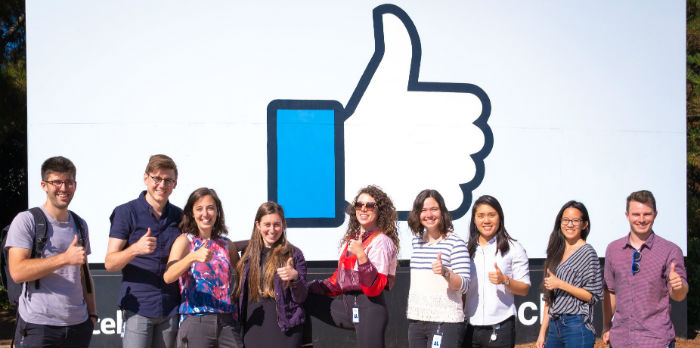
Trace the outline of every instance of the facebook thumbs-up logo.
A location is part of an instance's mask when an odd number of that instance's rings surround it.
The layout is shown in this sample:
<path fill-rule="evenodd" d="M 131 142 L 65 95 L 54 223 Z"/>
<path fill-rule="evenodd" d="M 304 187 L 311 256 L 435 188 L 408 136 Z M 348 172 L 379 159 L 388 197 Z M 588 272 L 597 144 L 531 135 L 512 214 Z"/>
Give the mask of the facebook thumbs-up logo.
<path fill-rule="evenodd" d="M 460 218 L 468 211 L 472 198 L 472 192 L 483 180 L 485 159 L 493 146 L 493 136 L 487 123 L 491 108 L 490 100 L 484 91 L 476 85 L 464 83 L 419 82 L 421 47 L 417 29 L 407 14 L 396 5 L 381 5 L 373 10 L 375 51 L 346 106 L 335 100 L 274 100 L 268 104 L 268 198 L 284 206 L 288 227 L 337 227 L 343 223 L 346 197 L 353 197 L 359 188 L 368 184 L 377 184 L 390 194 L 399 211 L 400 219 L 405 220 L 415 195 L 425 188 L 434 188 L 442 192 L 454 219 Z"/>

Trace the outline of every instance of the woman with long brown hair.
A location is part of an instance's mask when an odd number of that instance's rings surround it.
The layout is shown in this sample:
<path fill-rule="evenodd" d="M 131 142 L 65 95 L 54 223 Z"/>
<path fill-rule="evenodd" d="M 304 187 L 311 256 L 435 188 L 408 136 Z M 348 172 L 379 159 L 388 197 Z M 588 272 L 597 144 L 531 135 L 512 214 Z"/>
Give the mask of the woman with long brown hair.
<path fill-rule="evenodd" d="M 394 283 L 399 245 L 397 225 L 397 212 L 390 198 L 378 186 L 368 186 L 361 189 L 347 210 L 350 218 L 348 229 L 341 241 L 341 251 L 338 267 L 331 277 L 323 280 L 314 280 L 309 286 L 309 297 L 305 306 L 310 314 L 331 325 L 342 328 L 355 330 L 359 347 L 385 347 L 384 337 L 388 321 L 388 311 L 383 291 L 391 289 Z"/>
<path fill-rule="evenodd" d="M 166 270 L 162 279 L 168 284 L 180 280 L 181 302 L 179 309 L 181 321 L 177 339 L 177 347 L 242 347 L 238 326 L 234 319 L 236 308 L 233 298 L 233 289 L 235 285 L 234 266 L 238 260 L 238 252 L 234 244 L 226 238 L 227 231 L 221 202 L 213 189 L 200 188 L 191 193 L 183 212 L 183 218 L 179 226 L 182 233 L 175 241 L 171 249 Z"/>
<path fill-rule="evenodd" d="M 239 286 L 236 291 L 239 301 L 239 319 L 243 327 L 243 340 L 246 347 L 300 347 L 305 319 L 303 304 L 307 297 L 306 274 L 306 264 L 302 251 L 287 241 L 286 224 L 283 208 L 275 202 L 265 202 L 258 208 L 249 244 L 237 267 L 240 278 Z"/>

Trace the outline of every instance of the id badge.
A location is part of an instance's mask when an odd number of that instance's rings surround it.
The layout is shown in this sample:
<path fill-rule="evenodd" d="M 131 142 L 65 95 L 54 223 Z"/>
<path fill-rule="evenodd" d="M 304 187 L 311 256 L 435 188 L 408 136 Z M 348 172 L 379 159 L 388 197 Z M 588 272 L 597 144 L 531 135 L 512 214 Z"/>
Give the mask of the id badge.
<path fill-rule="evenodd" d="M 440 348 L 441 344 L 442 336 L 442 334 L 434 334 L 431 346 L 433 348 Z"/>
<path fill-rule="evenodd" d="M 352 310 L 352 322 L 355 323 L 359 323 L 359 308 L 355 307 L 353 307 Z"/>

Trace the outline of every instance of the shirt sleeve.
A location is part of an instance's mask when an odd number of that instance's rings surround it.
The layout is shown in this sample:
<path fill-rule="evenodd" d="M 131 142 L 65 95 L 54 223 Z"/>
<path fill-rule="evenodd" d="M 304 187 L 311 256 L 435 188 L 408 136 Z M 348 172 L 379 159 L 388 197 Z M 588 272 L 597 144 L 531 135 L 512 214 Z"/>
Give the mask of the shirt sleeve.
<path fill-rule="evenodd" d="M 373 242 L 371 247 L 367 255 L 369 261 L 364 264 L 358 265 L 359 277 L 362 290 L 367 296 L 372 297 L 379 295 L 386 285 L 388 280 L 388 275 L 396 271 L 389 268 L 397 263 L 391 261 L 396 258 L 396 248 L 390 238 L 381 238 L 381 240 L 379 235 Z"/>
<path fill-rule="evenodd" d="M 602 283 L 600 267 L 600 261 L 594 248 L 590 246 L 587 257 L 587 262 L 581 264 L 583 270 L 582 274 L 583 278 L 582 285 L 583 289 L 591 293 L 591 298 L 589 302 L 590 304 L 594 304 L 602 300 Z"/>
<path fill-rule="evenodd" d="M 307 267 L 304 256 L 300 249 L 295 248 L 293 255 L 294 261 L 294 266 L 298 274 L 298 279 L 291 284 L 290 290 L 293 301 L 299 304 L 303 304 L 307 297 L 308 293 L 308 288 L 306 283 L 307 271 Z"/>
<path fill-rule="evenodd" d="M 124 240 L 128 241 L 130 233 L 132 232 L 131 219 L 130 209 L 125 205 L 115 207 L 110 217 L 110 222 L 111 224 L 109 236 L 111 238 L 115 238 Z"/>
<path fill-rule="evenodd" d="M 29 211 L 25 211 L 18 214 L 13 220 L 8 231 L 5 248 L 15 247 L 33 250 L 33 242 L 35 233 L 34 228 L 34 222 L 33 217 Z"/>
<path fill-rule="evenodd" d="M 512 258 L 512 271 L 513 273 L 511 277 L 515 280 L 523 282 L 531 286 L 529 271 L 529 260 L 525 250 L 518 242 L 513 241 L 509 252 Z"/>
<path fill-rule="evenodd" d="M 610 244 L 606 249 L 604 269 L 603 289 L 607 290 L 613 293 L 615 292 L 615 275 L 611 259 L 612 255 L 611 246 Z"/>
<path fill-rule="evenodd" d="M 469 284 L 470 278 L 470 259 L 469 255 L 468 250 L 465 243 L 460 240 L 459 239 L 459 243 L 455 244 L 452 249 L 450 255 L 450 269 L 455 273 L 461 277 L 462 283 L 460 288 L 460 292 L 464 294 L 467 292 Z"/>

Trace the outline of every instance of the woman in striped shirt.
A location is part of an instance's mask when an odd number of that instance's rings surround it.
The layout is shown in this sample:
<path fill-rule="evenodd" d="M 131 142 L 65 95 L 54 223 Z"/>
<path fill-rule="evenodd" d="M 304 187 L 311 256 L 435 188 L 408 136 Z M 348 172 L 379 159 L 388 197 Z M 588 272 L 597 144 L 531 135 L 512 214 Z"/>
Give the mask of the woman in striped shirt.
<path fill-rule="evenodd" d="M 543 284 L 545 305 L 543 318 L 538 339 L 536 344 L 537 348 L 572 347 L 593 347 L 595 339 L 593 323 L 593 305 L 602 299 L 602 285 L 599 259 L 593 247 L 585 242 L 590 230 L 590 221 L 586 207 L 581 203 L 573 200 L 566 203 L 559 211 L 549 241 L 545 263 L 546 272 Z"/>
<path fill-rule="evenodd" d="M 407 317 L 409 321 L 408 339 L 410 347 L 422 348 L 431 347 L 438 341 L 438 347 L 460 347 L 466 328 L 464 321 L 462 294 L 466 293 L 469 283 L 470 261 L 465 242 L 454 232 L 450 215 L 439 192 L 435 190 L 423 190 L 416 198 L 408 218 L 408 223 L 414 235 L 412 244 L 413 249 L 410 266 L 411 270 L 411 281 L 407 309 Z"/>

